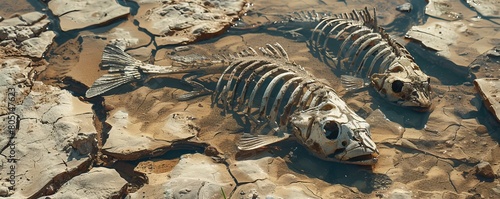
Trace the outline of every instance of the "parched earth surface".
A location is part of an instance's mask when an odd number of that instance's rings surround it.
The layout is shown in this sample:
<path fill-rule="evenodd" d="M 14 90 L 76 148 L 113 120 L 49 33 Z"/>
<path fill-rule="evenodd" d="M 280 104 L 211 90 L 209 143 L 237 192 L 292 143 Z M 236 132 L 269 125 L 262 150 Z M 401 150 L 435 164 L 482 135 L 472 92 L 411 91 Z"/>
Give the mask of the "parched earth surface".
<path fill-rule="evenodd" d="M 394 9 L 407 1 L 397 0 L 381 3 L 377 1 L 250 1 L 237 0 L 227 1 L 168 1 L 152 0 L 114 1 L 91 0 L 69 1 L 61 0 L 18 2 L 9 0 L 0 7 L 0 150 L 0 197 L 13 198 L 300 198 L 500 198 L 500 122 L 498 118 L 500 59 L 498 4 L 494 1 L 472 1 L 468 3 L 441 0 L 413 3 L 411 12 L 401 12 Z M 139 60 L 159 65 L 171 65 L 176 60 L 200 61 L 218 53 L 237 52 L 249 46 L 256 47 L 278 42 L 288 51 L 289 57 L 317 77 L 330 83 L 350 106 L 371 124 L 372 137 L 380 151 L 379 162 L 371 167 L 340 164 L 319 160 L 295 141 L 287 141 L 254 151 L 242 153 L 235 145 L 240 135 L 249 130 L 242 122 L 242 116 L 223 112 L 219 106 L 212 106 L 209 95 L 181 102 L 176 98 L 192 90 L 180 80 L 182 75 L 130 84 L 98 97 L 86 99 L 83 92 L 98 78 L 108 72 L 99 66 L 104 45 L 114 43 Z M 340 85 L 339 77 L 313 54 L 302 39 L 297 36 L 254 27 L 279 20 L 295 11 L 310 10 L 339 13 L 361 8 L 367 5 L 377 8 L 379 23 L 407 47 L 423 70 L 430 76 L 433 88 L 433 109 L 425 114 L 390 105 L 369 89 L 347 93 Z M 219 75 L 205 75 L 199 80 L 209 88 L 214 88 Z"/>

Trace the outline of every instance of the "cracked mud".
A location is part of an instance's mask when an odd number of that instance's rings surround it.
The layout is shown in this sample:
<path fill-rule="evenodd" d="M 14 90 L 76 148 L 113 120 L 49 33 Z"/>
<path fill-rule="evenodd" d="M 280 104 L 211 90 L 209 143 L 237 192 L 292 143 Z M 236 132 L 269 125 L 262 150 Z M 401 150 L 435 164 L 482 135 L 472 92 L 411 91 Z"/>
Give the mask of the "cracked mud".
<path fill-rule="evenodd" d="M 0 197 L 15 198 L 224 198 L 417 198 L 500 198 L 500 123 L 498 119 L 498 98 L 500 63 L 497 52 L 500 47 L 498 4 L 494 1 L 472 1 L 465 3 L 442 0 L 429 1 L 426 5 L 414 3 L 411 12 L 399 12 L 395 7 L 407 2 L 399 0 L 382 3 L 378 1 L 330 1 L 308 2 L 294 0 L 285 2 L 245 1 L 175 1 L 141 0 L 112 2 L 97 0 L 74 1 L 52 0 L 14 3 L 7 1 L 0 11 L 0 127 Z M 251 130 L 244 123 L 244 118 L 230 113 L 223 115 L 221 107 L 212 107 L 210 97 L 205 96 L 186 101 L 178 101 L 177 97 L 192 90 L 179 80 L 181 75 L 130 84 L 105 95 L 90 99 L 83 98 L 84 92 L 96 79 L 108 72 L 99 67 L 104 45 L 114 43 L 139 60 L 160 65 L 171 65 L 185 61 L 197 62 L 219 53 L 237 52 L 249 46 L 254 47 L 276 42 L 281 43 L 291 58 L 315 76 L 330 83 L 349 106 L 371 124 L 372 137 L 380 151 L 379 162 L 372 167 L 367 167 L 326 162 L 311 155 L 304 147 L 293 141 L 287 141 L 249 152 L 239 152 L 235 144 L 241 133 Z M 339 77 L 316 56 L 299 37 L 253 28 L 252 26 L 280 20 L 281 16 L 304 10 L 347 12 L 369 5 L 377 7 L 379 23 L 406 45 L 421 67 L 431 77 L 433 110 L 425 113 L 415 112 L 388 104 L 368 89 L 348 93 L 342 88 Z M 218 75 L 205 75 L 198 80 L 211 89 L 217 81 Z M 9 120 L 16 124 L 15 137 L 9 130 Z"/>

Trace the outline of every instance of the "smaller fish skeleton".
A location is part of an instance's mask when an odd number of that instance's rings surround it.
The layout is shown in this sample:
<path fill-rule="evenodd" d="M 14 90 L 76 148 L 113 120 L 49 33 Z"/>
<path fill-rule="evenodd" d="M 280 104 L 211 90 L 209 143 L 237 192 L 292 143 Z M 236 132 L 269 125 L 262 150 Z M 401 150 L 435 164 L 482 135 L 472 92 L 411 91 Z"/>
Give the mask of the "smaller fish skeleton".
<path fill-rule="evenodd" d="M 86 97 L 94 97 L 126 83 L 143 79 L 148 75 L 155 75 L 159 76 L 177 73 L 188 73 L 194 70 L 203 70 L 207 72 L 217 72 L 221 74 L 212 97 L 212 103 L 222 105 L 223 109 L 243 113 L 255 127 L 251 134 L 245 132 L 237 145 L 240 150 L 251 150 L 294 137 L 312 153 L 319 158 L 329 161 L 362 165 L 372 165 L 376 163 L 378 151 L 375 144 L 371 138 L 370 125 L 347 106 L 345 102 L 340 99 L 332 88 L 317 80 L 305 71 L 303 67 L 289 60 L 286 52 L 279 43 L 259 48 L 263 55 L 259 55 L 254 49 L 250 47 L 227 60 L 217 63 L 226 63 L 219 66 L 212 64 L 206 66 L 186 67 L 159 66 L 143 63 L 133 58 L 118 47 L 111 45 L 106 46 L 102 59 L 102 67 L 109 67 L 112 74 L 107 74 L 97 80 L 86 93 Z M 206 94 L 206 87 L 188 94 L 190 97 Z M 202 87 L 198 84 L 193 87 Z"/>
<path fill-rule="evenodd" d="M 354 10 L 350 13 L 322 15 L 314 11 L 310 12 L 297 12 L 286 21 L 273 23 L 269 26 L 280 26 L 291 27 L 300 26 L 300 28 L 285 32 L 296 36 L 301 35 L 299 31 L 305 30 L 304 34 L 311 34 L 308 43 L 313 50 L 331 60 L 336 61 L 336 69 L 351 72 L 355 75 L 341 75 L 341 81 L 346 90 L 355 90 L 371 84 L 381 96 L 395 104 L 421 111 L 427 111 L 431 106 L 430 91 L 430 78 L 422 71 L 406 48 L 389 36 L 382 27 L 377 24 L 375 8 L 372 15 L 365 6 L 365 10 Z"/>

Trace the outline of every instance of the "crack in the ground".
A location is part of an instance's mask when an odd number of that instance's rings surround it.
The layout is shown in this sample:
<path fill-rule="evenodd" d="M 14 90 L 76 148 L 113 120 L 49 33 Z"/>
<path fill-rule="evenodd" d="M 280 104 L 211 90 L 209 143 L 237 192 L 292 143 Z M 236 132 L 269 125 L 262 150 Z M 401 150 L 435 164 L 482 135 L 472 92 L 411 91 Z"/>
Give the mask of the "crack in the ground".
<path fill-rule="evenodd" d="M 200 198 L 200 194 L 201 190 L 204 186 L 205 185 L 205 181 L 204 180 L 201 184 L 201 185 L 198 190 L 197 193 L 197 198 Z"/>
<path fill-rule="evenodd" d="M 350 192 L 356 194 L 357 192 L 357 191 L 348 186 L 343 184 L 338 184 L 341 186 L 349 190 L 350 191 L 352 191 Z"/>
<path fill-rule="evenodd" d="M 448 180 L 450 184 L 451 184 L 454 189 L 455 192 L 458 193 L 458 191 L 456 187 L 451 178 L 451 172 L 446 172 L 448 176 Z M 452 168 L 454 168 L 454 166 L 450 163 L 442 160 L 438 158 L 438 162 L 441 161 L 447 164 Z"/>
<path fill-rule="evenodd" d="M 75 114 L 73 115 L 61 116 L 57 118 L 54 122 L 50 123 L 50 124 L 55 125 L 60 119 L 70 117 L 74 117 L 84 115 L 93 115 L 91 116 L 95 115 L 91 112 L 85 112 L 83 113 Z M 41 123 L 44 124 L 44 122 Z M 45 124 L 47 123 L 46 121 Z"/>
<path fill-rule="evenodd" d="M 226 159 L 225 161 L 221 162 L 226 166 L 226 169 L 232 178 L 235 184 L 235 186 L 229 195 L 228 199 L 229 198 L 232 198 L 233 195 L 239 185 L 238 182 L 237 178 L 234 176 L 229 167 L 229 161 L 228 163 Z"/>
<path fill-rule="evenodd" d="M 459 130 L 460 130 L 461 126 L 462 127 L 464 126 L 461 124 L 450 124 L 442 131 L 445 131 L 452 126 L 458 126 L 458 129 L 455 131 L 453 141 L 455 141 Z"/>
<path fill-rule="evenodd" d="M 468 161 L 468 160 L 452 158 L 453 157 L 443 157 L 432 152 L 426 150 L 415 148 L 410 148 L 392 143 L 388 142 L 381 142 L 380 144 L 388 145 L 388 146 L 404 148 L 410 150 L 412 150 L 420 152 L 420 154 L 429 155 L 437 158 L 440 159 L 450 160 L 454 162 L 459 162 L 463 164 L 469 165 L 472 163 Z"/>
<path fill-rule="evenodd" d="M 138 112 L 140 107 L 143 105 L 149 95 L 150 94 L 154 91 L 152 90 L 150 90 L 145 96 L 142 101 L 136 109 L 134 113 L 134 114 Z"/>
<path fill-rule="evenodd" d="M 20 118 L 20 122 L 22 120 L 35 120 L 36 123 L 40 122 L 41 123 L 40 119 L 38 118 L 24 117 L 26 118 Z"/>
<path fill-rule="evenodd" d="M 267 179 L 269 178 L 259 178 L 252 181 L 246 182 L 240 182 L 242 183 L 237 182 L 237 186 L 241 186 L 243 185 L 255 183 L 259 181 L 269 180 Z"/>
<path fill-rule="evenodd" d="M 54 16 L 61 17 L 65 15 L 70 13 L 82 11 L 83 10 L 74 9 L 76 10 L 70 10 L 66 12 L 62 13 L 58 15 L 56 15 Z"/>

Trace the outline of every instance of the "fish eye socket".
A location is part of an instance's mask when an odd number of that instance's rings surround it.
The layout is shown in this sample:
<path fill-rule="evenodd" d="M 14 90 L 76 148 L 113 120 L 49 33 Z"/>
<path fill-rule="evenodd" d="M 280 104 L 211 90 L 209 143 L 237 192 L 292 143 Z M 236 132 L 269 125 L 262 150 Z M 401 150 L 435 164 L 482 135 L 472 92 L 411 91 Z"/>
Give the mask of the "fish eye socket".
<path fill-rule="evenodd" d="M 338 138 L 339 132 L 340 131 L 339 126 L 336 122 L 332 121 L 330 121 L 326 123 L 323 128 L 325 131 L 325 135 L 328 139 L 333 140 Z"/>
<path fill-rule="evenodd" d="M 417 96 L 417 91 L 413 91 L 411 94 L 411 95 L 416 96 Z"/>
<path fill-rule="evenodd" d="M 396 93 L 400 93 L 402 91 L 404 84 L 402 81 L 398 80 L 397 80 L 393 82 L 391 86 L 392 87 L 392 91 Z"/>

